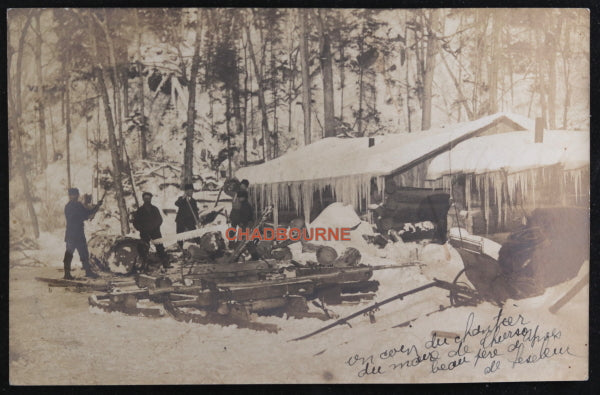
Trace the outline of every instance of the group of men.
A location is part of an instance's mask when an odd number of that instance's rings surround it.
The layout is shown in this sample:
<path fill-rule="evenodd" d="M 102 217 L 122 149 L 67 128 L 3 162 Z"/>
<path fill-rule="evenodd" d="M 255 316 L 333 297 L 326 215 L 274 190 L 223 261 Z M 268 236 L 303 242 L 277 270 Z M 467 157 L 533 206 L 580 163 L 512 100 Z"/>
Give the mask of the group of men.
<path fill-rule="evenodd" d="M 63 262 L 65 279 L 73 279 L 70 273 L 73 252 L 77 249 L 86 277 L 95 278 L 99 276 L 92 270 L 89 261 L 89 254 L 84 229 L 84 221 L 90 219 L 98 210 L 102 204 L 102 199 L 96 205 L 89 207 L 79 201 L 79 190 L 75 188 L 68 188 L 69 201 L 65 207 L 66 227 L 65 239 L 66 249 Z M 163 219 L 159 209 L 151 203 L 153 195 L 149 192 L 142 193 L 143 205 L 134 212 L 132 222 L 135 228 L 140 234 L 140 239 L 146 243 L 162 237 L 160 229 Z M 175 203 L 178 209 L 175 220 L 177 234 L 197 229 L 201 223 L 199 213 L 198 203 L 193 197 L 194 188 L 192 184 L 184 184 L 184 195 L 179 197 Z M 248 200 L 248 180 L 242 180 L 239 189 L 233 198 L 230 218 L 231 226 L 245 228 L 251 226 L 253 219 L 253 210 Z M 168 256 L 163 245 L 157 242 L 156 250 L 164 268 L 170 268 Z M 183 248 L 183 241 L 178 241 L 179 247 Z M 148 256 L 142 256 L 145 262 Z"/>

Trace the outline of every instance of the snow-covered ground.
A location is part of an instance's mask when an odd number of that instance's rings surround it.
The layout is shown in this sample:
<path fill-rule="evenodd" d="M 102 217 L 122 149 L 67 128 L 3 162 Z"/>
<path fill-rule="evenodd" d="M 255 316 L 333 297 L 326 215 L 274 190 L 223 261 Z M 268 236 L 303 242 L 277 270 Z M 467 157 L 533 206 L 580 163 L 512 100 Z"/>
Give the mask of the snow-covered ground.
<path fill-rule="evenodd" d="M 10 383 L 15 384 L 96 384 L 233 383 L 347 383 L 442 382 L 585 379 L 587 375 L 588 337 L 588 286 L 554 315 L 547 309 L 576 282 L 577 278 L 548 290 L 543 295 L 525 300 L 507 302 L 498 321 L 499 308 L 488 303 L 472 307 L 453 308 L 426 315 L 448 305 L 447 291 L 434 288 L 382 306 L 373 324 L 365 315 L 350 320 L 351 326 L 341 325 L 307 339 L 296 342 L 289 340 L 313 331 L 329 323 L 312 318 L 290 319 L 259 316 L 258 321 L 273 323 L 282 328 L 275 334 L 231 327 L 178 322 L 169 317 L 155 319 L 103 312 L 88 305 L 86 293 L 71 292 L 60 288 L 49 289 L 45 284 L 34 280 L 36 276 L 59 277 L 62 273 L 60 268 L 50 266 L 33 268 L 16 266 L 10 270 Z M 429 282 L 419 267 L 374 271 L 374 278 L 381 282 L 378 301 Z M 359 305 L 329 306 L 339 316 L 348 315 L 372 303 L 366 302 Z M 432 331 L 454 332 L 458 337 L 432 339 Z M 407 326 L 393 327 L 418 317 Z M 451 250 L 451 260 L 461 259 Z M 583 265 L 580 275 L 590 268 Z"/>

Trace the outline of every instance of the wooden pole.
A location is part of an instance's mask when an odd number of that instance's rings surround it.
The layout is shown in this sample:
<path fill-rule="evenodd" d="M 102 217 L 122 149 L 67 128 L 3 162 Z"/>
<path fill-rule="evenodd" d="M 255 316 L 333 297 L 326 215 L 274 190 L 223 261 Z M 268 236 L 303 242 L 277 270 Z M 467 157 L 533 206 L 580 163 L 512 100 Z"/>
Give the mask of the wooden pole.
<path fill-rule="evenodd" d="M 544 118 L 542 117 L 537 117 L 535 123 L 535 143 L 542 143 L 543 141 L 544 127 Z"/>

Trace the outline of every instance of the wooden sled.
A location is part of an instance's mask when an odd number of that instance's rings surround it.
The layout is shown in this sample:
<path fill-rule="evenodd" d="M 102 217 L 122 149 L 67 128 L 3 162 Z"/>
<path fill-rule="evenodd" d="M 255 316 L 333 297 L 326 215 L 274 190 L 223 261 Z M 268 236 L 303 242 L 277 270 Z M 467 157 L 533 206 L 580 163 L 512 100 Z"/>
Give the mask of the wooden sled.
<path fill-rule="evenodd" d="M 111 285 L 109 281 L 101 279 L 97 280 L 87 279 L 76 279 L 70 280 L 59 278 L 60 279 L 53 278 L 35 277 L 36 280 L 42 282 L 47 283 L 49 287 L 58 287 L 73 288 L 79 292 L 92 291 L 108 291 Z"/>
<path fill-rule="evenodd" d="M 165 315 L 164 310 L 160 307 L 142 307 L 138 306 L 138 297 L 133 293 L 112 293 L 114 294 L 96 295 L 91 295 L 88 297 L 88 301 L 91 306 L 99 308 L 107 312 L 120 312 L 131 315 L 159 318 Z"/>

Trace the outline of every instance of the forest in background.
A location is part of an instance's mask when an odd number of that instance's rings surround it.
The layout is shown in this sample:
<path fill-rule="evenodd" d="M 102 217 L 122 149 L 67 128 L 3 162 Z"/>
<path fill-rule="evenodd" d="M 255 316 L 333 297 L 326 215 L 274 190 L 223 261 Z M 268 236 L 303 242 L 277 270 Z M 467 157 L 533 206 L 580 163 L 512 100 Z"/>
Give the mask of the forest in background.
<path fill-rule="evenodd" d="M 11 225 L 19 206 L 25 214 L 17 222 L 25 222 L 35 239 L 42 230 L 53 229 L 62 210 L 55 200 L 64 198 L 66 187 L 83 184 L 75 173 L 77 168 L 91 167 L 92 186 L 109 191 L 122 234 L 130 233 L 128 214 L 136 198 L 141 175 L 151 176 L 151 169 L 170 167 L 178 184 L 193 182 L 201 189 L 215 189 L 239 167 L 267 161 L 320 138 L 335 136 L 354 137 L 403 132 L 419 132 L 431 127 L 468 120 L 503 111 L 544 118 L 548 129 L 589 129 L 589 11 L 576 9 L 209 9 L 119 9 L 13 9 L 8 11 L 8 78 L 9 162 Z M 54 187 L 59 195 L 47 192 Z"/>

